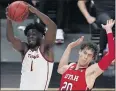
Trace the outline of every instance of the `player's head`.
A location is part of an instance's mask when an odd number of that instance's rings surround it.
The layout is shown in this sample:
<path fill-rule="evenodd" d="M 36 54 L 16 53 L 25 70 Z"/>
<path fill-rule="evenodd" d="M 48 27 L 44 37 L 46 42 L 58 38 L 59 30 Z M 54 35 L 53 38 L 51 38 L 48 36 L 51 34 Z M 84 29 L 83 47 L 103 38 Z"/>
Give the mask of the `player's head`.
<path fill-rule="evenodd" d="M 36 23 L 32 24 L 34 23 L 29 23 L 31 24 L 27 25 L 26 30 L 25 28 L 24 33 L 27 37 L 27 40 L 30 48 L 33 48 L 37 46 L 40 46 L 41 41 L 43 37 L 44 34 L 45 36 L 45 30 L 44 26 L 39 23 L 40 24 Z"/>
<path fill-rule="evenodd" d="M 80 48 L 79 53 L 79 59 L 78 63 L 82 66 L 85 67 L 83 66 L 88 66 L 89 65 L 91 61 L 95 59 L 98 53 L 98 49 L 97 45 L 91 42 L 86 42 L 88 43 L 83 43 Z"/>

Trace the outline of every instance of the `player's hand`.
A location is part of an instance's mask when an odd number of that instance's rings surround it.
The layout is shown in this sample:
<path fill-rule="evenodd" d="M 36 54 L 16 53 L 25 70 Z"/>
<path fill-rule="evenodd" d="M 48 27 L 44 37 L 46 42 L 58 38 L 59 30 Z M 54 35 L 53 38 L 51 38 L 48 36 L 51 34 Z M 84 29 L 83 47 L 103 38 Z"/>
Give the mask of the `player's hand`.
<path fill-rule="evenodd" d="M 73 48 L 77 46 L 83 42 L 84 36 L 81 36 L 80 38 L 73 42 L 68 45 L 70 48 Z"/>
<path fill-rule="evenodd" d="M 94 23 L 96 20 L 96 18 L 92 16 L 88 16 L 87 18 L 87 22 L 90 24 Z"/>
<path fill-rule="evenodd" d="M 25 3 L 28 7 L 30 12 L 32 13 L 36 13 L 38 10 L 36 8 L 29 4 L 30 3 L 25 2 Z"/>
<path fill-rule="evenodd" d="M 10 20 L 11 20 L 8 16 L 8 8 L 9 4 L 6 8 L 6 13 L 5 11 L 6 17 L 9 21 Z"/>
<path fill-rule="evenodd" d="M 106 25 L 101 24 L 103 29 L 107 30 L 108 29 L 112 29 L 113 26 L 115 22 L 115 20 L 111 19 L 109 21 L 108 19 Z"/>
<path fill-rule="evenodd" d="M 36 6 L 37 2 L 37 0 L 32 0 L 33 5 Z"/>

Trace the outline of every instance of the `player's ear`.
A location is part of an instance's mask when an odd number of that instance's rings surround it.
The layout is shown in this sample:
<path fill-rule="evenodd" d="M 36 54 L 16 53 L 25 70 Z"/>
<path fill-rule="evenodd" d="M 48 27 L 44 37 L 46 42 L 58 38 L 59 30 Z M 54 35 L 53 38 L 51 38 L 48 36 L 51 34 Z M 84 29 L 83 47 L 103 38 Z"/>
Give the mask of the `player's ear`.
<path fill-rule="evenodd" d="M 94 57 L 93 55 L 92 60 L 95 60 L 95 56 Z"/>
<path fill-rule="evenodd" d="M 79 50 L 79 56 L 81 54 L 82 50 Z"/>
<path fill-rule="evenodd" d="M 94 54 L 93 59 L 94 60 L 96 60 L 96 56 Z"/>

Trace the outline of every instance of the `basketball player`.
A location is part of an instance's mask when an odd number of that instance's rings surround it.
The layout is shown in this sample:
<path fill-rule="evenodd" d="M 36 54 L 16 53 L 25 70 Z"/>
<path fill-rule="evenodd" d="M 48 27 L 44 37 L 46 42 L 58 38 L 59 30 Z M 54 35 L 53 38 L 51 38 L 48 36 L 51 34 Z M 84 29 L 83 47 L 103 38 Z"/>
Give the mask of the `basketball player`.
<path fill-rule="evenodd" d="M 107 20 L 111 19 L 115 19 L 115 0 L 78 0 L 78 3 L 77 3 L 80 10 L 86 19 L 89 24 L 93 25 L 95 23 L 101 28 L 100 32 L 100 43 L 99 41 L 100 47 L 100 51 L 98 56 L 101 58 L 103 57 L 105 48 L 106 48 L 107 42 L 107 35 L 106 33 L 101 27 L 101 24 L 106 24 Z M 89 1 L 94 1 L 94 3 L 96 11 L 96 17 L 91 16 L 91 15 L 88 11 L 86 7 L 86 3 Z"/>
<path fill-rule="evenodd" d="M 115 57 L 115 49 L 112 31 L 112 28 L 114 24 L 114 21 L 112 20 L 108 20 L 106 25 L 102 25 L 102 29 L 103 28 L 106 30 L 108 39 L 108 44 L 109 50 L 107 54 L 97 63 L 94 64 L 90 66 L 88 66 L 92 60 L 94 60 L 96 58 L 98 49 L 96 44 L 90 43 L 83 43 L 80 48 L 79 53 L 78 63 L 71 63 L 68 65 L 69 56 L 72 49 L 73 48 L 77 46 L 82 42 L 84 38 L 83 36 L 76 41 L 69 44 L 64 53 L 60 61 L 58 68 L 58 73 L 62 75 L 60 86 L 60 90 L 67 90 L 86 91 L 91 90 L 93 88 L 96 78 L 102 74 L 108 67 L 111 64 Z"/>
<path fill-rule="evenodd" d="M 54 60 L 53 45 L 55 40 L 56 34 L 56 28 L 57 28 L 55 23 L 47 16 L 32 6 L 28 4 L 29 9 L 32 13 L 37 15 L 43 22 L 47 27 L 48 29 L 45 34 L 45 28 L 41 26 L 43 25 L 37 24 L 29 24 L 26 28 L 24 32 L 27 37 L 27 39 L 28 43 L 23 42 L 19 39 L 18 39 L 14 36 L 12 24 L 12 20 L 10 20 L 7 16 L 7 37 L 8 41 L 12 43 L 13 47 L 18 51 L 20 52 L 23 58 L 22 65 L 22 67 L 21 74 L 22 72 L 20 86 L 20 90 L 47 90 L 51 76 L 52 72 L 53 64 Z"/>

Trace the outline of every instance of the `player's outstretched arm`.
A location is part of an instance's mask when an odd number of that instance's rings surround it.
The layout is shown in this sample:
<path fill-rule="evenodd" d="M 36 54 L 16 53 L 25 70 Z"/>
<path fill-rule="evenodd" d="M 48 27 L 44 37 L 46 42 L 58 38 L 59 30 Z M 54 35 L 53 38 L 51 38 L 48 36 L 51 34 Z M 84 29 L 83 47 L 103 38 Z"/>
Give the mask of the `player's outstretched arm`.
<path fill-rule="evenodd" d="M 107 66 L 111 66 L 110 65 L 114 59 L 115 57 L 115 45 L 112 31 L 112 28 L 114 24 L 114 22 L 111 18 L 111 20 L 107 20 L 107 24 L 105 25 L 102 24 L 102 27 L 106 30 L 108 41 L 108 48 L 109 46 L 108 50 L 109 49 L 107 54 L 103 56 L 101 60 L 97 63 L 89 67 L 89 69 L 95 71 L 93 72 L 95 77 L 96 78 L 104 72 L 104 70 L 105 70 L 109 67 Z"/>
<path fill-rule="evenodd" d="M 46 31 L 45 38 L 45 43 L 46 45 L 50 45 L 54 44 L 54 43 L 56 36 L 56 31 L 57 27 L 55 23 L 46 15 L 41 12 L 31 5 L 27 4 L 29 5 L 29 9 L 30 11 L 38 16 L 46 26 L 48 30 Z"/>
<path fill-rule="evenodd" d="M 31 5 L 28 4 L 29 8 L 30 11 L 38 16 L 46 26 L 48 30 L 46 31 L 44 39 L 42 42 L 41 47 L 41 52 L 45 55 L 43 56 L 49 60 L 49 61 L 53 62 L 54 61 L 53 50 L 53 45 L 55 41 L 56 35 L 56 31 L 57 27 L 55 23 L 46 15 L 41 12 Z"/>
<path fill-rule="evenodd" d="M 68 62 L 69 58 L 72 48 L 76 47 L 77 46 L 81 43 L 82 43 L 82 42 L 84 38 L 84 36 L 83 36 L 77 40 L 76 41 L 69 44 L 65 50 L 63 56 L 62 56 L 60 61 L 59 64 L 57 71 L 59 74 L 62 74 L 67 70 L 70 65 L 68 65 Z"/>

